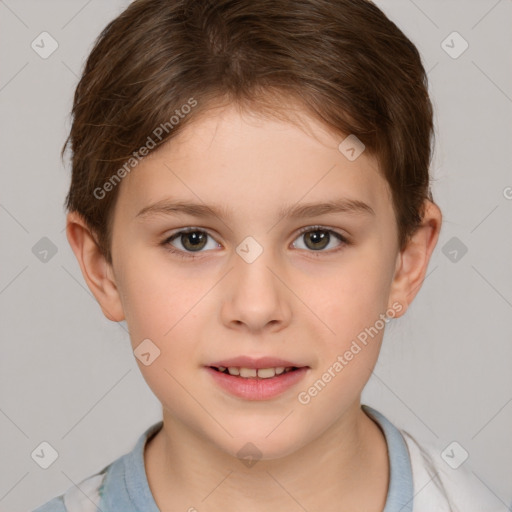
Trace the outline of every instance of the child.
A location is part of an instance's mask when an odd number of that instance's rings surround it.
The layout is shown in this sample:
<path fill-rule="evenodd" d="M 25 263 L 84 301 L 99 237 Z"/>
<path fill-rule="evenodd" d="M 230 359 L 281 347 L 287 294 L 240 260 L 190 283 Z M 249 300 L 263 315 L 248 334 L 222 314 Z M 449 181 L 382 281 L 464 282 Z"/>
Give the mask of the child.
<path fill-rule="evenodd" d="M 104 29 L 90 55 L 75 94 L 70 142 L 72 149 L 72 180 L 67 200 L 67 235 L 86 281 L 106 317 L 115 322 L 126 320 L 134 353 L 145 380 L 162 404 L 163 420 L 149 427 L 139 438 L 133 450 L 44 505 L 36 512 L 87 511 L 306 511 L 427 512 L 497 510 L 494 496 L 476 488 L 468 470 L 450 468 L 432 447 L 422 446 L 378 411 L 359 402 L 362 391 L 376 364 L 386 324 L 404 314 L 420 288 L 440 232 L 442 216 L 428 188 L 433 124 L 426 75 L 416 47 L 374 4 L 363 0 L 136 0 Z"/>

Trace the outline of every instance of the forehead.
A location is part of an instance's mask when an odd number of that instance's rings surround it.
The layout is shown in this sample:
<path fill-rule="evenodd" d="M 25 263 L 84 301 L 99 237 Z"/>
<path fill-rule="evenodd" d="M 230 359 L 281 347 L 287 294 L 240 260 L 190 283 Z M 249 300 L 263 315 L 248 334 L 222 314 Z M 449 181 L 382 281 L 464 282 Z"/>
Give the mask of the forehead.
<path fill-rule="evenodd" d="M 283 204 L 312 202 L 343 197 L 370 205 L 373 211 L 390 212 L 391 196 L 386 180 L 382 177 L 376 158 L 364 152 L 352 162 L 338 148 L 345 137 L 330 132 L 319 122 L 302 112 L 297 122 L 264 117 L 256 112 L 243 111 L 229 105 L 223 107 L 213 108 L 195 119 L 173 138 L 140 162 L 122 182 L 118 203 L 125 218 L 134 218 L 140 210 L 155 202 L 172 196 L 188 202 L 220 205 L 226 213 L 231 210 L 260 216 L 265 212 L 282 210 Z"/>

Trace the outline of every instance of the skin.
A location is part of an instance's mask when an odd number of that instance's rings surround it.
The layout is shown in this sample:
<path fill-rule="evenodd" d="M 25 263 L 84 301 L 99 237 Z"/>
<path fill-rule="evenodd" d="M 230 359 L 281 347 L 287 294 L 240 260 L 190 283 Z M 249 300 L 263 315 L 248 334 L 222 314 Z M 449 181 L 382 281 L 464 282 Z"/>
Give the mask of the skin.
<path fill-rule="evenodd" d="M 133 350 L 147 337 L 161 350 L 160 355 L 147 367 L 136 359 L 144 378 L 162 404 L 164 427 L 146 444 L 145 461 L 149 485 L 160 510 L 247 511 L 352 510 L 383 511 L 389 480 L 387 446 L 381 429 L 361 410 L 360 395 L 377 361 L 384 328 L 306 405 L 299 402 L 296 395 L 312 386 L 363 331 L 392 309 L 395 319 L 404 314 L 420 288 L 441 227 L 441 211 L 428 200 L 423 222 L 405 249 L 399 252 L 397 228 L 388 185 L 380 173 L 377 161 L 366 152 L 351 162 L 337 148 L 342 139 L 302 112 L 302 124 L 271 119 L 226 105 L 209 110 L 190 124 L 171 141 L 143 160 L 122 182 L 113 217 L 112 266 L 106 263 L 82 217 L 72 212 L 67 217 L 67 236 L 87 283 L 107 318 L 113 321 L 127 320 Z M 311 367 L 301 383 L 272 400 L 254 401 L 233 397 L 217 387 L 203 366 L 221 359 L 241 355 L 272 355 Z M 277 212 L 284 205 L 318 203 L 344 196 L 369 204 L 376 215 L 360 213 L 329 213 L 310 218 L 279 218 Z M 231 216 L 200 218 L 183 214 L 136 217 L 142 208 L 168 197 L 197 203 L 230 207 Z M 210 235 L 198 254 L 180 236 L 167 246 L 199 256 L 182 258 L 168 251 L 162 242 L 186 226 L 201 229 Z M 352 242 L 344 246 L 331 234 L 329 244 L 318 249 L 299 229 L 317 225 L 339 233 Z M 263 247 L 263 253 L 252 263 L 245 262 L 235 249 L 249 235 Z M 264 455 L 250 468 L 237 459 L 238 451 L 251 441 Z"/>

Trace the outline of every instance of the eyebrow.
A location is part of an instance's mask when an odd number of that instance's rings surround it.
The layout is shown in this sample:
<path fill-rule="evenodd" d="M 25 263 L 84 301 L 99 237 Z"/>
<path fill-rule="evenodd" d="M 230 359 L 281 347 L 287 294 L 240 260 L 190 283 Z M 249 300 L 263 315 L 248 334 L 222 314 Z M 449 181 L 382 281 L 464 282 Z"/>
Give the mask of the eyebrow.
<path fill-rule="evenodd" d="M 340 198 L 334 200 L 318 203 L 307 203 L 296 205 L 285 206 L 278 211 L 278 218 L 304 218 L 313 217 L 325 214 L 335 213 L 364 214 L 375 216 L 375 212 L 371 206 L 359 200 L 346 198 Z M 210 205 L 179 201 L 175 201 L 168 199 L 164 199 L 143 208 L 137 213 L 136 218 L 145 218 L 156 215 L 173 215 L 186 214 L 200 218 L 214 217 L 223 218 L 229 217 L 231 213 L 229 209 L 224 206 L 218 205 Z"/>

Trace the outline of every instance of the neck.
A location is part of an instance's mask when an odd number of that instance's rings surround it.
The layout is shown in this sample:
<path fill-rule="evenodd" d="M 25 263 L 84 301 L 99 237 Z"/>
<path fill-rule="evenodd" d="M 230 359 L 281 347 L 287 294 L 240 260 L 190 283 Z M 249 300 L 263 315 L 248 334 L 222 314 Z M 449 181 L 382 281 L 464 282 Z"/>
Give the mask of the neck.
<path fill-rule="evenodd" d="M 389 463 L 385 438 L 379 426 L 363 412 L 358 402 L 327 430 L 312 442 L 285 457 L 268 460 L 261 459 L 249 467 L 240 460 L 220 450 L 208 439 L 189 429 L 164 410 L 164 423 L 162 429 L 147 443 L 144 456 L 149 486 L 160 510 L 194 510 L 233 512 L 241 509 L 253 512 L 267 511 L 271 508 L 284 511 L 299 510 L 299 506 L 307 510 L 332 509 L 334 502 L 336 510 L 365 510 L 369 512 L 380 512 L 384 509 L 389 481 Z"/>

